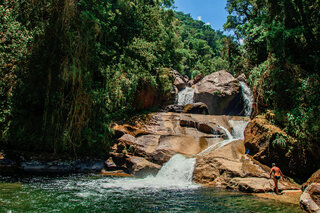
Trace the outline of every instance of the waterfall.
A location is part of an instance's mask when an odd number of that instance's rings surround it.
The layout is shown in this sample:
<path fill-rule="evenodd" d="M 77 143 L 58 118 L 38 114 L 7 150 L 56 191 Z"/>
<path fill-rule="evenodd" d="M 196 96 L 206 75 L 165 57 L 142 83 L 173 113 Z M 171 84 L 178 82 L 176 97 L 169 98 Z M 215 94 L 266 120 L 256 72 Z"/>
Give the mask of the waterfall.
<path fill-rule="evenodd" d="M 202 155 L 206 153 L 210 153 L 210 152 L 218 149 L 228 144 L 233 141 L 237 140 L 237 138 L 234 138 L 232 134 L 224 127 L 222 126 L 217 126 L 220 128 L 224 130 L 228 138 L 220 142 L 214 144 L 210 146 L 203 150 L 199 153 L 196 155 Z"/>
<path fill-rule="evenodd" d="M 126 190 L 134 190 L 138 188 L 151 189 L 149 190 L 160 189 L 184 189 L 195 188 L 200 187 L 192 182 L 193 171 L 196 160 L 195 158 L 187 158 L 181 154 L 177 154 L 171 157 L 169 161 L 164 164 L 156 176 L 151 175 L 147 177 L 142 179 L 136 178 L 124 178 L 127 180 L 123 181 L 123 178 L 119 179 L 116 179 L 112 181 L 107 183 L 103 183 L 102 188 L 120 188 Z"/>
<path fill-rule="evenodd" d="M 196 155 L 202 155 L 218 149 L 236 140 L 240 139 L 244 139 L 244 130 L 248 123 L 248 121 L 242 120 L 229 120 L 229 124 L 231 125 L 232 129 L 232 135 L 225 127 L 219 126 L 217 126 L 225 131 L 228 138 L 220 142 L 214 144 L 208 147 Z"/>
<path fill-rule="evenodd" d="M 190 87 L 186 87 L 186 88 L 179 92 L 177 96 L 177 101 L 176 101 L 178 105 L 183 105 L 190 104 L 194 102 L 194 89 Z"/>
<path fill-rule="evenodd" d="M 228 138 L 229 139 L 233 139 L 233 138 L 232 134 L 227 130 L 229 129 L 227 129 L 222 126 L 217 126 L 220 128 L 224 130 Z"/>
<path fill-rule="evenodd" d="M 232 129 L 232 134 L 234 138 L 239 139 L 244 139 L 244 131 L 249 121 L 241 120 L 229 120 L 230 126 L 231 124 L 233 131 Z"/>
<path fill-rule="evenodd" d="M 251 90 L 247 85 L 245 82 L 239 81 L 240 87 L 241 87 L 242 95 L 245 105 L 245 116 L 250 116 L 252 110 L 253 100 L 253 95 Z"/>
<path fill-rule="evenodd" d="M 188 184 L 192 183 L 192 178 L 195 161 L 197 159 L 193 158 L 187 158 L 180 154 L 176 154 L 166 163 L 164 165 L 158 173 L 156 177 L 154 178 L 159 182 L 164 183 L 168 183 L 170 184 L 175 183 L 179 185 L 184 184 Z"/>

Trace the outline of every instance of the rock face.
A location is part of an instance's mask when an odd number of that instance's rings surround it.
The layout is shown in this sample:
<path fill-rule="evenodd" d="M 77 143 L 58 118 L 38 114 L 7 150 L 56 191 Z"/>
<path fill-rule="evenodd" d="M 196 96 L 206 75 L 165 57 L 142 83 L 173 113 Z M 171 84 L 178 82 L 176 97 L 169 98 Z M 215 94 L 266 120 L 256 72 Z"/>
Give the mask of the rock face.
<path fill-rule="evenodd" d="M 270 168 L 261 164 L 252 158 L 252 157 L 245 154 L 245 149 L 243 144 L 243 140 L 236 140 L 214 151 L 198 156 L 197 159 L 194 172 L 194 180 L 199 183 L 220 187 L 224 188 L 233 189 L 245 192 L 268 192 L 273 191 L 273 180 L 269 178 L 269 174 Z M 279 180 L 279 190 L 298 189 L 298 185 L 281 180 Z"/>
<path fill-rule="evenodd" d="M 310 185 L 313 183 L 320 183 L 320 169 L 314 173 L 307 181 L 308 182 L 305 182 L 302 186 L 302 190 L 304 190 Z"/>
<path fill-rule="evenodd" d="M 293 176 L 302 179 L 302 180 L 311 175 L 314 171 L 320 167 L 320 158 L 318 154 L 318 156 L 308 155 L 308 159 L 301 159 L 303 155 L 302 153 L 302 148 L 300 148 L 297 142 L 278 127 L 272 124 L 267 120 L 265 116 L 257 116 L 256 118 L 251 121 L 247 126 L 244 133 L 245 137 L 244 143 L 248 153 L 256 160 L 264 164 L 269 165 L 274 162 L 280 167 L 285 175 Z"/>
<path fill-rule="evenodd" d="M 312 183 L 311 185 L 307 187 L 303 193 L 300 198 L 300 204 L 301 208 L 307 212 L 318 213 L 320 212 L 320 184 L 318 183 Z"/>
<path fill-rule="evenodd" d="M 304 190 L 304 191 L 300 198 L 300 204 L 301 208 L 305 210 L 307 212 L 316 212 L 316 213 L 320 212 L 320 169 L 312 175 L 308 180 L 307 182 L 302 185 L 302 190 Z"/>
<path fill-rule="evenodd" d="M 125 125 L 122 126 L 118 125 L 113 126 L 118 137 L 117 142 L 113 147 L 113 150 L 110 154 L 111 160 L 117 166 L 115 167 L 110 161 L 106 166 L 106 170 L 122 170 L 133 174 L 137 171 L 133 168 L 137 161 L 132 161 L 131 156 L 137 157 L 141 157 L 145 159 L 144 164 L 149 165 L 153 164 L 152 168 L 156 168 L 169 160 L 174 155 L 178 153 L 190 156 L 197 154 L 209 146 L 222 141 L 227 137 L 226 128 L 230 133 L 232 130 L 229 120 L 248 120 L 248 118 L 243 117 L 221 116 L 216 116 L 196 114 L 174 113 L 153 113 L 149 115 L 149 119 L 147 123 L 135 126 Z M 128 164 L 128 160 L 133 165 Z"/>
<path fill-rule="evenodd" d="M 201 102 L 197 102 L 197 103 L 188 104 L 184 106 L 183 111 L 185 113 L 198 114 L 202 114 L 206 115 L 209 114 L 208 110 L 208 106 L 205 104 Z"/>
<path fill-rule="evenodd" d="M 204 77 L 204 75 L 202 74 L 200 74 L 194 77 L 194 79 L 190 80 L 189 80 L 188 84 L 190 85 L 188 86 L 191 86 L 197 83 L 203 79 Z"/>
<path fill-rule="evenodd" d="M 184 89 L 188 84 L 188 81 L 189 79 L 185 77 L 181 74 L 178 72 L 174 70 L 171 70 L 172 75 L 173 73 L 174 79 L 174 83 L 173 83 L 174 85 L 179 91 Z"/>
<path fill-rule="evenodd" d="M 207 105 L 209 110 L 209 114 L 214 115 L 244 115 L 244 103 L 241 97 L 240 86 L 239 88 L 238 80 L 234 78 L 231 74 L 224 70 L 220 70 L 222 71 L 215 72 L 205 77 L 200 81 L 193 86 L 195 90 L 194 99 L 195 102 L 202 102 Z"/>

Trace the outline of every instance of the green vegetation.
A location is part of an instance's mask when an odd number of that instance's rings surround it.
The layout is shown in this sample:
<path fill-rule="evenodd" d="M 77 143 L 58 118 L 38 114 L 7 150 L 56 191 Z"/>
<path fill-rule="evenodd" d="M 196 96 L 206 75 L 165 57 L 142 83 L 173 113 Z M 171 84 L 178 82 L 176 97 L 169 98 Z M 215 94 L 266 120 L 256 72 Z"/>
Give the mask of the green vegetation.
<path fill-rule="evenodd" d="M 181 25 L 179 27 L 180 34 L 183 44 L 183 48 L 178 50 L 182 55 L 182 60 L 181 65 L 178 70 L 182 73 L 187 75 L 192 78 L 199 74 L 207 75 L 213 72 L 218 70 L 227 69 L 226 65 L 226 61 L 221 57 L 222 45 L 222 40 L 227 37 L 223 35 L 221 31 L 217 31 L 213 30 L 210 26 L 199 20 L 195 20 L 188 14 L 184 14 L 181 12 L 177 12 L 176 17 L 181 21 Z"/>
<path fill-rule="evenodd" d="M 74 156 L 81 154 L 94 155 L 106 153 L 112 140 L 110 125 L 113 121 L 127 119 L 140 109 L 138 97 L 140 92 L 144 90 L 152 91 L 159 96 L 167 97 L 172 89 L 172 81 L 170 69 L 175 69 L 190 76 L 193 73 L 210 73 L 222 64 L 219 56 L 221 32 L 216 32 L 201 22 L 192 20 L 189 15 L 176 14 L 171 8 L 173 0 L 160 0 L 146 1 L 105 0 L 101 1 L 91 0 L 64 1 L 37 0 L 33 1 L 1 0 L 0 5 L 0 128 L 0 147 L 36 151 L 45 151 L 53 153 L 69 153 Z"/>
<path fill-rule="evenodd" d="M 320 1 L 306 0 L 265 1 L 255 0 L 228 0 L 227 7 L 230 14 L 224 28 L 234 30 L 238 39 L 243 39 L 243 46 L 231 41 L 229 46 L 224 47 L 231 52 L 228 58 L 229 64 L 233 61 L 238 61 L 238 67 L 234 71 L 238 73 L 246 73 L 249 78 L 249 82 L 253 88 L 255 97 L 255 104 L 254 115 L 263 113 L 270 108 L 275 114 L 273 121 L 291 136 L 298 140 L 298 147 L 303 155 L 301 165 L 316 165 L 310 159 L 317 156 L 317 150 L 319 146 L 320 126 L 320 78 L 319 74 L 320 62 Z M 273 143 L 283 145 L 286 138 L 279 138 Z"/>
<path fill-rule="evenodd" d="M 145 84 L 158 89 L 163 93 L 168 92 L 168 83 L 171 79 L 164 76 L 163 67 L 175 67 L 181 59 L 177 51 L 178 47 L 182 45 L 177 34 L 177 21 L 172 10 L 165 10 L 165 6 L 170 6 L 171 1 L 129 1 L 97 1 L 93 0 L 65 1 L 6 1 L 1 1 L 1 78 L 1 143 L 9 147 L 30 150 L 39 150 L 53 152 L 90 153 L 97 150 L 105 151 L 108 147 L 110 132 L 109 125 L 111 121 L 128 114 L 134 110 L 132 106 L 139 86 Z"/>
<path fill-rule="evenodd" d="M 319 74 L 320 62 L 320 1 L 302 0 L 268 1 L 252 0 L 228 0 L 227 7 L 230 13 L 225 28 L 234 30 L 236 38 L 224 36 L 221 31 L 215 31 L 201 21 L 193 20 L 190 16 L 170 9 L 174 0 L 101 0 L 54 1 L 48 0 L 0 0 L 0 147 L 56 153 L 84 154 L 88 155 L 106 152 L 112 139 L 111 122 L 118 120 L 124 120 L 135 114 L 140 107 L 137 98 L 142 90 L 152 91 L 158 95 L 166 97 L 172 89 L 172 81 L 170 70 L 174 69 L 192 78 L 200 73 L 206 75 L 217 70 L 226 69 L 236 75 L 245 72 L 255 95 L 254 116 L 270 110 L 274 113 L 273 122 L 298 141 L 303 153 L 318 144 L 320 128 L 320 78 Z M 285 147 L 287 138 L 280 137 L 273 142 L 275 146 Z M 245 43 L 240 44 L 240 38 Z"/>

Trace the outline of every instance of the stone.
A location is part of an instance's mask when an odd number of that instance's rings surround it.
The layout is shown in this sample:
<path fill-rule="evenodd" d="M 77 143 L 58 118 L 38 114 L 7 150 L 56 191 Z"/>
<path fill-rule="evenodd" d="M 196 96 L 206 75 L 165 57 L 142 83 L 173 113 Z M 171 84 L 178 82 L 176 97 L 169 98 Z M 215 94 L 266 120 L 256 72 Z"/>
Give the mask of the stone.
<path fill-rule="evenodd" d="M 173 85 L 180 91 L 184 89 L 185 88 L 186 88 L 188 80 L 189 79 L 186 79 L 183 75 L 178 72 L 174 70 L 172 70 L 171 73 L 172 73 L 174 77 L 174 81 Z"/>
<path fill-rule="evenodd" d="M 306 212 L 319 213 L 320 211 L 320 183 L 313 183 L 307 187 L 304 191 L 300 198 L 300 207 Z"/>
<path fill-rule="evenodd" d="M 320 183 L 320 169 L 316 171 L 302 186 L 301 189 L 304 190 L 310 185 L 313 183 Z"/>
<path fill-rule="evenodd" d="M 300 204 L 301 208 L 305 210 L 307 212 L 320 212 L 320 169 L 312 175 L 307 181 L 307 182 L 302 185 L 303 194 L 301 195 L 300 200 Z"/>
<path fill-rule="evenodd" d="M 206 76 L 192 87 L 195 89 L 194 102 L 203 102 L 208 106 L 209 114 L 214 115 L 244 115 L 244 104 L 237 79 L 234 78 L 231 74 L 224 70 L 219 71 Z"/>
<path fill-rule="evenodd" d="M 232 131 L 230 121 L 243 121 L 247 122 L 249 118 L 243 117 L 221 116 L 195 114 L 164 112 L 160 112 L 156 113 L 151 113 L 148 117 L 146 123 L 139 123 L 135 126 L 125 124 L 120 126 L 115 124 L 114 126 L 124 134 L 117 140 L 116 144 L 109 155 L 111 156 L 116 168 L 113 166 L 113 170 L 122 170 L 132 175 L 134 172 L 135 163 L 130 159 L 134 157 L 144 158 L 148 162 L 158 165 L 162 165 L 170 159 L 174 154 L 181 154 L 189 156 L 196 155 L 211 145 L 221 143 L 227 136 L 225 129 L 231 132 Z M 140 131 L 144 134 L 139 134 Z"/>
<path fill-rule="evenodd" d="M 238 81 L 246 82 L 247 80 L 246 76 L 243 72 L 242 74 L 240 74 L 237 78 Z"/>
<path fill-rule="evenodd" d="M 194 79 L 188 81 L 189 86 L 191 86 L 197 83 L 203 79 L 204 77 L 204 75 L 202 74 L 200 74 L 196 76 L 195 75 Z"/>
<path fill-rule="evenodd" d="M 197 102 L 197 103 L 188 104 L 184 106 L 183 111 L 185 113 L 198 114 L 202 114 L 206 115 L 209 114 L 208 110 L 208 106 L 205 104 L 201 102 Z"/>
<path fill-rule="evenodd" d="M 153 163 L 149 161 L 144 158 L 135 156 L 131 156 L 130 159 L 133 164 L 133 170 L 132 174 L 137 177 L 145 177 L 149 175 L 156 175 L 157 173 L 161 167 L 160 165 Z"/>
<path fill-rule="evenodd" d="M 269 178 L 253 177 L 246 177 L 244 178 L 238 177 L 236 178 L 232 178 L 227 188 L 236 189 L 243 192 L 257 193 L 261 193 L 272 192 L 274 187 L 274 185 L 273 180 Z M 282 181 L 279 181 L 278 186 L 280 191 L 287 190 L 296 190 L 298 189 L 297 185 Z"/>
<path fill-rule="evenodd" d="M 269 178 L 269 174 L 270 168 L 262 164 L 255 160 L 250 156 L 245 154 L 245 148 L 242 140 L 234 140 L 222 147 L 202 155 L 197 156 L 194 172 L 194 181 L 202 184 L 225 188 L 247 192 L 267 192 L 273 190 L 273 180 Z M 300 189 L 296 184 L 281 180 L 279 183 L 279 190 L 287 190 Z"/>
<path fill-rule="evenodd" d="M 179 113 L 183 112 L 184 108 L 184 106 L 182 105 L 173 104 L 171 105 L 166 106 L 164 110 L 162 111 L 167 112 L 174 112 Z"/>
<path fill-rule="evenodd" d="M 245 138 L 244 143 L 248 154 L 250 154 L 256 160 L 267 165 L 274 163 L 281 169 L 284 174 L 290 176 L 304 180 L 319 168 L 320 168 L 320 155 L 312 154 L 310 152 L 318 152 L 319 147 L 314 146 L 313 149 L 307 150 L 308 154 L 301 154 L 301 148 L 295 139 L 288 135 L 280 128 L 267 121 L 266 116 L 271 116 L 269 112 L 268 115 L 264 116 L 260 115 L 255 117 L 247 126 L 244 132 Z M 277 138 L 279 141 L 279 137 L 283 141 L 282 144 L 277 143 Z"/>

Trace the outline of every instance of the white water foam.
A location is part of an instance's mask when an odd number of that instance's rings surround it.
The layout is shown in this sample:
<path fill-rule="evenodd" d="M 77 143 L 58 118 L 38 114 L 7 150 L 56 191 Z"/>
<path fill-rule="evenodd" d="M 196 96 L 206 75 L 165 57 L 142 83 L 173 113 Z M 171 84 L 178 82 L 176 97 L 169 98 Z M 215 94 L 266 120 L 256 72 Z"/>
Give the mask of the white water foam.
<path fill-rule="evenodd" d="M 244 139 L 244 130 L 248 123 L 248 121 L 244 120 L 229 120 L 229 122 L 232 128 L 232 134 L 225 128 L 221 126 L 217 126 L 222 129 L 227 133 L 228 138 L 220 142 L 218 142 L 208 147 L 196 155 L 201 155 L 209 153 L 222 147 L 230 143 L 239 139 Z"/>
<path fill-rule="evenodd" d="M 194 101 L 194 89 L 190 87 L 186 87 L 186 88 L 179 92 L 177 96 L 177 104 L 180 105 L 192 104 Z"/>
<path fill-rule="evenodd" d="M 200 187 L 192 182 L 192 177 L 195 163 L 196 159 L 194 158 L 187 158 L 180 154 L 176 154 L 166 163 L 163 166 L 156 176 L 149 176 L 145 178 L 141 179 L 137 178 L 128 178 L 114 179 L 111 181 L 101 184 L 101 187 L 105 189 L 114 188 L 119 188 L 123 190 L 133 190 L 138 188 L 151 189 L 184 189 L 195 188 Z"/>
<path fill-rule="evenodd" d="M 224 130 L 228 138 L 226 139 L 233 139 L 233 138 L 232 134 L 227 130 L 229 129 L 224 128 L 226 127 L 220 126 L 218 124 L 218 127 Z"/>
<path fill-rule="evenodd" d="M 244 139 L 244 131 L 249 121 L 241 120 L 229 120 L 230 125 L 231 123 L 232 129 L 232 134 L 234 138 L 239 139 Z"/>
<path fill-rule="evenodd" d="M 252 111 L 252 107 L 254 99 L 253 100 L 253 95 L 251 90 L 245 82 L 239 81 L 240 87 L 241 87 L 242 95 L 245 105 L 245 116 L 250 116 L 250 115 Z"/>
<path fill-rule="evenodd" d="M 226 128 L 222 126 L 217 126 L 220 128 L 224 130 L 228 138 L 220 142 L 218 142 L 210 146 L 203 150 L 199 153 L 198 152 L 197 156 L 209 153 L 212 151 L 216 150 L 236 140 L 232 135 Z"/>

